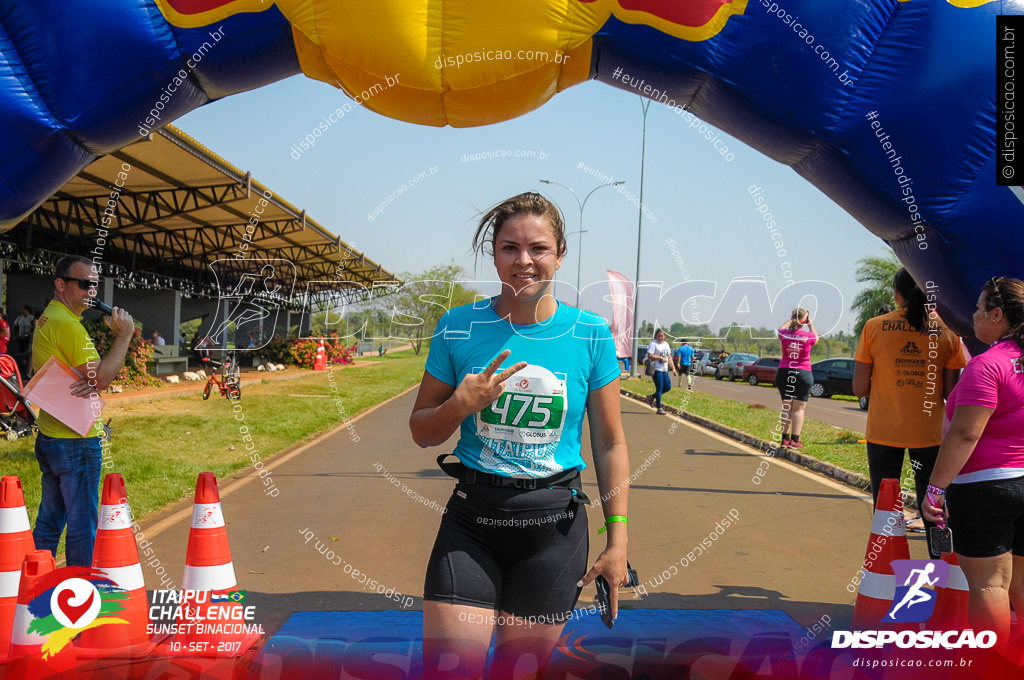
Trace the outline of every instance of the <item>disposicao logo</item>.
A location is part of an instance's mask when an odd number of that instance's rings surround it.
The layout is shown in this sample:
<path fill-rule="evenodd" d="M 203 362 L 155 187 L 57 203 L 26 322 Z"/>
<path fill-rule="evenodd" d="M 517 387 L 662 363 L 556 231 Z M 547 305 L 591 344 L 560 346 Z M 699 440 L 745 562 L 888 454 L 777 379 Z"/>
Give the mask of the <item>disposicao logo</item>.
<path fill-rule="evenodd" d="M 40 650 L 44 659 L 55 655 L 65 648 L 74 637 L 85 630 L 111 624 L 128 624 L 127 620 L 116 617 L 124 608 L 121 603 L 129 594 L 98 569 L 82 567 L 64 567 L 43 577 L 30 594 L 31 598 L 27 610 L 34 617 L 28 628 L 27 633 L 47 637 Z"/>
<path fill-rule="evenodd" d="M 893 560 L 891 564 L 895 577 L 896 585 L 893 605 L 882 620 L 886 622 L 898 622 L 909 623 L 926 621 L 933 613 L 937 596 L 937 588 L 945 588 L 948 579 L 949 565 L 941 560 Z"/>
<path fill-rule="evenodd" d="M 890 563 L 894 574 L 895 592 L 891 606 L 880 622 L 882 624 L 905 623 L 920 623 L 928 620 L 934 611 L 937 598 L 937 588 L 945 588 L 949 573 L 949 564 L 940 560 L 908 560 L 894 560 Z M 994 631 L 980 631 L 976 633 L 970 629 L 961 631 L 901 630 L 834 631 L 831 648 L 880 648 L 891 643 L 902 649 L 911 648 L 926 649 L 991 648 L 997 641 Z"/>

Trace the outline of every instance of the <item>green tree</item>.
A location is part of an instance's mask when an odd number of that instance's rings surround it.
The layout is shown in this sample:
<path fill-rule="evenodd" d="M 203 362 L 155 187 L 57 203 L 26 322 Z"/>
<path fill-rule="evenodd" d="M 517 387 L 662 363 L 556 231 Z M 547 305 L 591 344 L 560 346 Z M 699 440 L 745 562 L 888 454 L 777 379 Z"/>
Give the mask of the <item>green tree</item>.
<path fill-rule="evenodd" d="M 851 303 L 851 309 L 857 313 L 857 319 L 854 330 L 855 336 L 859 337 L 862 329 L 867 320 L 877 315 L 880 308 L 886 304 L 895 306 L 892 284 L 893 278 L 902 265 L 890 250 L 884 257 L 874 256 L 867 256 L 857 261 L 859 265 L 855 274 L 855 279 L 859 282 L 868 283 L 869 286 L 858 293 Z"/>
<path fill-rule="evenodd" d="M 435 266 L 418 273 L 403 272 L 399 276 L 406 283 L 393 294 L 380 298 L 377 317 L 378 322 L 390 327 L 388 336 L 408 339 L 412 345 L 415 353 L 419 354 L 424 340 L 430 338 L 440 318 L 448 309 L 473 302 L 477 294 L 475 290 L 465 286 L 458 281 L 464 278 L 465 273 L 462 267 L 452 262 L 446 265 Z"/>

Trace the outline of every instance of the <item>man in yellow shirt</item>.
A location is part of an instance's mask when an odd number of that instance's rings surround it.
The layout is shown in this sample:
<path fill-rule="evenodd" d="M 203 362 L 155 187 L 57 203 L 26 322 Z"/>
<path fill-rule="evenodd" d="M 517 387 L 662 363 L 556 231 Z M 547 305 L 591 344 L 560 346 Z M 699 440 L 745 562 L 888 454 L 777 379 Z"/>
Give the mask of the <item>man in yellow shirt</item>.
<path fill-rule="evenodd" d="M 102 452 L 100 438 L 103 426 L 98 416 L 85 438 L 70 429 L 52 414 L 42 411 L 37 422 L 40 431 L 36 438 L 35 451 L 42 475 L 41 501 L 33 534 L 36 548 L 49 550 L 55 555 L 63 529 L 67 525 L 66 554 L 67 566 L 91 566 L 98 519 L 99 487 Z M 38 320 L 32 343 L 32 367 L 37 372 L 52 355 L 74 370 L 83 378 L 72 385 L 71 394 L 80 398 L 93 399 L 112 382 L 123 365 L 129 344 L 135 330 L 134 321 L 126 311 L 115 307 L 105 321 L 117 336 L 106 356 L 101 359 L 81 322 L 81 315 L 90 305 L 90 300 L 97 293 L 98 273 L 91 260 L 80 256 L 67 256 L 57 263 L 54 297 Z"/>

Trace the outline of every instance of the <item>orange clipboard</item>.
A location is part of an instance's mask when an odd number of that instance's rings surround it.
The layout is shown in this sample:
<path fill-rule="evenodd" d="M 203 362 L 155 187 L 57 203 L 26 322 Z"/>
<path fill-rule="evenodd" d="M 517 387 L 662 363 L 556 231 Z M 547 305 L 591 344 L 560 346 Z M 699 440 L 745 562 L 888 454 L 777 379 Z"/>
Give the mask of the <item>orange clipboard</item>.
<path fill-rule="evenodd" d="M 83 377 L 52 355 L 25 387 L 25 397 L 36 407 L 46 412 L 83 437 L 89 434 L 105 403 L 102 397 L 88 398 L 76 397 L 71 394 L 71 385 Z"/>

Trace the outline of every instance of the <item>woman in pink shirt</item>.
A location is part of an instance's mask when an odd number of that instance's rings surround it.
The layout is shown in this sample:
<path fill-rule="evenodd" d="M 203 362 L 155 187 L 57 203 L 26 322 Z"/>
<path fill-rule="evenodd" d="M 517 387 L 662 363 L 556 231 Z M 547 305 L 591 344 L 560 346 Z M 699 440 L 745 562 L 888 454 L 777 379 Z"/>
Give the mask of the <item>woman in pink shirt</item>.
<path fill-rule="evenodd" d="M 934 467 L 922 512 L 931 522 L 948 518 L 955 551 L 969 586 L 968 615 L 974 630 L 994 630 L 1003 642 L 1009 634 L 1011 599 L 1018 614 L 1024 611 L 1024 425 L 1024 281 L 994 276 L 982 289 L 973 319 L 976 339 L 992 346 L 987 351 L 971 359 L 946 403 L 947 429 Z"/>
<path fill-rule="evenodd" d="M 819 339 L 806 309 L 798 308 L 792 312 L 791 319 L 778 329 L 778 336 L 781 342 L 782 358 L 775 382 L 782 399 L 782 410 L 780 418 L 781 446 L 788 448 L 805 449 L 804 445 L 799 441 L 804 419 L 804 414 L 813 380 L 810 361 L 811 348 Z M 805 324 L 809 330 L 802 330 Z"/>

